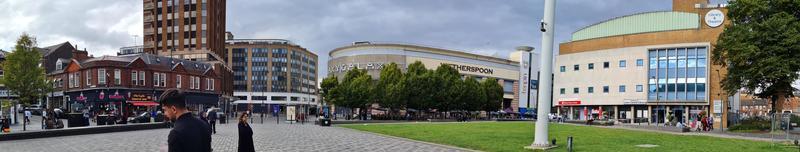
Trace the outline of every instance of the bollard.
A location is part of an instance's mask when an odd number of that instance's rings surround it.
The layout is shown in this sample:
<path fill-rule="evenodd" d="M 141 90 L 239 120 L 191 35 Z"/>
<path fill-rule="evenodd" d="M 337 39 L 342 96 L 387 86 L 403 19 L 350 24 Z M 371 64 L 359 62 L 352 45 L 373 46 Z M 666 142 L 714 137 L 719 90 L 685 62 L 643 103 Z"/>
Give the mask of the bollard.
<path fill-rule="evenodd" d="M 573 150 L 573 137 L 571 136 L 570 135 L 567 139 L 567 150 L 568 152 L 572 152 Z"/>

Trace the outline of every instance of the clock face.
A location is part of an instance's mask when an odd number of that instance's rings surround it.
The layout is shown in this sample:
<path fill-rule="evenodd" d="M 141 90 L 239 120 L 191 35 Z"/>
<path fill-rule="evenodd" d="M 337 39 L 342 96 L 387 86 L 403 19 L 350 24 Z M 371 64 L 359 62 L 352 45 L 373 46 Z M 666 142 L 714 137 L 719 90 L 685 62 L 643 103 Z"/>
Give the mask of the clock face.
<path fill-rule="evenodd" d="M 714 9 L 710 11 L 705 15 L 705 23 L 710 27 L 718 27 L 723 24 L 725 16 L 725 14 L 721 11 L 717 9 Z"/>

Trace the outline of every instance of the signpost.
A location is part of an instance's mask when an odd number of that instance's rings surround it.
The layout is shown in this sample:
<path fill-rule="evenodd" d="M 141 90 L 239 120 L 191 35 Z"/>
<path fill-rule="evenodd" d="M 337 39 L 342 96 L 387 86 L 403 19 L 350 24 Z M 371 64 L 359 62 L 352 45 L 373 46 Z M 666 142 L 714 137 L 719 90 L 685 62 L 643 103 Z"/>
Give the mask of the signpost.
<path fill-rule="evenodd" d="M 295 106 L 287 106 L 286 109 L 287 109 L 286 112 L 286 120 L 290 122 L 291 123 L 293 123 L 295 119 Z"/>

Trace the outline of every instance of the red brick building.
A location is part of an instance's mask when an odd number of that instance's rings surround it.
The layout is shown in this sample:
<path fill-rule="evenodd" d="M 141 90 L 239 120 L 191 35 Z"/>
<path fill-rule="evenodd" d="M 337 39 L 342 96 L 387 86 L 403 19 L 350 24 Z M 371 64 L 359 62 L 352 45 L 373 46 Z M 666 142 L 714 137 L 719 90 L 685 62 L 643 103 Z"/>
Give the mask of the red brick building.
<path fill-rule="evenodd" d="M 76 59 L 61 59 L 56 65 L 56 70 L 47 74 L 48 78 L 54 82 L 55 92 L 61 92 L 63 101 L 71 111 L 89 108 L 96 110 L 114 110 L 121 113 L 129 113 L 132 108 L 140 107 L 155 106 L 157 98 L 165 89 L 177 88 L 189 93 L 187 104 L 194 110 L 220 103 L 221 89 L 222 84 L 220 73 L 220 68 L 206 63 L 171 58 L 147 54 L 133 54 L 120 56 L 106 56 L 88 59 L 80 61 Z"/>

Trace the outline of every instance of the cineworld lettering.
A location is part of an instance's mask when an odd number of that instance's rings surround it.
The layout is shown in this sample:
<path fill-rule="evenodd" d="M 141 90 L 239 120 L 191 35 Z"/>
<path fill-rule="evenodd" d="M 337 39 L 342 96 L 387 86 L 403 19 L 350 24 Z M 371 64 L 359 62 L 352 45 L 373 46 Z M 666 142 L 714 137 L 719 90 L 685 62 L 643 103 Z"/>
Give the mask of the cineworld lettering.
<path fill-rule="evenodd" d="M 478 73 L 489 74 L 493 74 L 493 69 L 484 68 L 471 66 L 464 65 L 448 64 L 449 65 L 456 69 L 457 69 L 460 71 L 474 72 Z"/>

